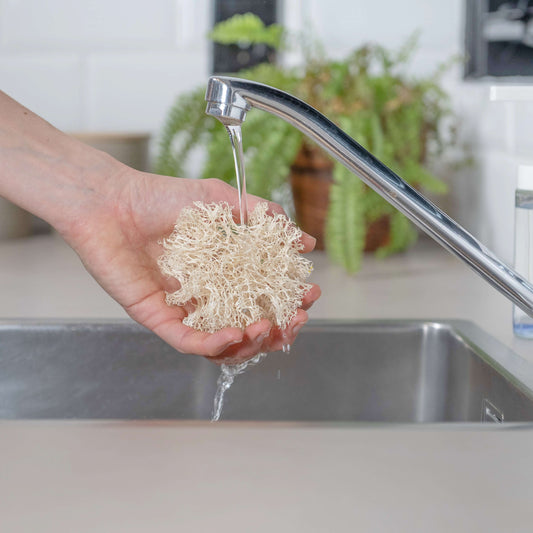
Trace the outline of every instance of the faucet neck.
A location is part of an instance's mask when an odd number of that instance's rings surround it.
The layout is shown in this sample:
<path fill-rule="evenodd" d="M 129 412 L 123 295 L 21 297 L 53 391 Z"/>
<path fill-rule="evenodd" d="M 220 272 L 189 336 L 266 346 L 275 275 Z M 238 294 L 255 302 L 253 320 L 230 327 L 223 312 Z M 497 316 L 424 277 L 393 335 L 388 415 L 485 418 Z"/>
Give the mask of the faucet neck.
<path fill-rule="evenodd" d="M 306 103 L 287 93 L 266 85 L 238 78 L 216 76 L 210 78 L 206 92 L 207 112 L 226 125 L 241 124 L 251 106 L 275 115 L 296 127 L 357 176 L 441 245 L 456 255 L 525 312 L 533 317 L 533 286 L 516 272 L 502 262 L 462 227 L 438 208 L 327 118 Z"/>

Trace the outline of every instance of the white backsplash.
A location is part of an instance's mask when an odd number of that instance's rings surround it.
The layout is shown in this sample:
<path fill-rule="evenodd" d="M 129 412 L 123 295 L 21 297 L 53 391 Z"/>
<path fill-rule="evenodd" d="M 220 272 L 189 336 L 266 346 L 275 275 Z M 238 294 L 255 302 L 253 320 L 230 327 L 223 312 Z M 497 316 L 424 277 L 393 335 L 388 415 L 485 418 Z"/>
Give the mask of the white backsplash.
<path fill-rule="evenodd" d="M 90 0 L 0 0 L 0 85 L 3 90 L 62 129 L 73 131 L 145 131 L 157 133 L 169 107 L 178 93 L 204 83 L 208 73 L 208 47 L 205 37 L 210 25 L 210 0 Z"/>
<path fill-rule="evenodd" d="M 2 30 L 4 44 L 9 48 L 20 48 L 46 50 L 63 50 L 67 47 L 79 50 L 84 48 L 88 50 L 122 48 L 142 49 L 149 47 L 169 47 L 175 43 L 177 10 L 178 4 L 173 0 L 155 0 L 148 2 L 125 0 L 3 0 L 2 5 L 2 15 L 4 22 Z"/>
<path fill-rule="evenodd" d="M 0 88 L 66 131 L 144 131 L 155 134 L 160 130 L 167 111 L 178 93 L 204 84 L 209 73 L 209 46 L 205 38 L 212 20 L 211 0 L 46 0 L 0 0 Z M 446 87 L 452 95 L 455 109 L 461 117 L 463 137 L 470 143 L 477 162 L 476 166 L 449 177 L 451 192 L 448 199 L 437 198 L 436 202 L 504 259 L 511 263 L 513 235 L 513 192 L 518 163 L 533 161 L 533 103 L 489 102 L 489 88 L 495 81 L 464 82 L 458 65 L 446 77 Z M 312 31 L 325 45 L 330 55 L 339 56 L 368 40 L 390 47 L 397 47 L 416 30 L 420 30 L 420 49 L 411 67 L 416 74 L 431 73 L 437 64 L 463 51 L 463 0 L 414 0 L 374 2 L 363 0 L 284 0 L 282 16 L 285 25 L 295 31 Z"/>

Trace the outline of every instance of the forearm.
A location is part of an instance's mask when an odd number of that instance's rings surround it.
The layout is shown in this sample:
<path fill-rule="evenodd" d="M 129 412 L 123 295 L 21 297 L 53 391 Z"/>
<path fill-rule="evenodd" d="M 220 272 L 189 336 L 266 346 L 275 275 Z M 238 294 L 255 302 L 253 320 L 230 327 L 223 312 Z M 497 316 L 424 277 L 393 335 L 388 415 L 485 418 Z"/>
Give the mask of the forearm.
<path fill-rule="evenodd" d="M 89 209 L 91 205 L 107 195 L 106 191 L 113 176 L 120 172 L 122 165 L 106 154 L 90 147 L 66 135 L 0 91 L 0 195 L 47 221 L 61 231 L 73 223 Z"/>

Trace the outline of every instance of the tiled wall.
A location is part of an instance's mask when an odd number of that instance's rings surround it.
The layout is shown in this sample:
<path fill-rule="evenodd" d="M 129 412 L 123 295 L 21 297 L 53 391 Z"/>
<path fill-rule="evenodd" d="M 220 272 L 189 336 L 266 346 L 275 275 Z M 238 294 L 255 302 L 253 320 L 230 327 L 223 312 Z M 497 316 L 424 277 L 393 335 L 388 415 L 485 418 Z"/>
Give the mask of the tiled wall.
<path fill-rule="evenodd" d="M 146 131 L 155 134 L 159 131 L 168 108 L 178 93 L 204 83 L 209 73 L 208 45 L 205 37 L 211 21 L 211 0 L 0 0 L 0 88 L 66 131 Z M 512 257 L 513 198 L 516 169 L 519 163 L 533 159 L 533 104 L 490 103 L 488 97 L 490 82 L 464 82 L 459 65 L 446 76 L 446 86 L 452 95 L 455 109 L 461 118 L 463 138 L 471 144 L 478 165 L 448 176 L 452 191 L 448 198 L 435 200 L 497 253 L 510 262 Z M 420 49 L 412 66 L 414 73 L 427 73 L 444 60 L 462 51 L 463 29 L 463 0 L 414 0 L 371 2 L 364 0 L 285 0 L 281 6 L 285 25 L 296 31 L 310 31 L 320 39 L 332 55 L 341 55 L 365 41 L 377 41 L 388 47 L 398 46 L 417 29 L 421 30 Z"/>
<path fill-rule="evenodd" d="M 45 0 L 0 0 L 0 77 L 2 89 L 61 128 L 70 131 L 157 131 L 176 94 L 204 82 L 208 73 L 208 56 L 205 36 L 210 25 L 209 0 Z"/>

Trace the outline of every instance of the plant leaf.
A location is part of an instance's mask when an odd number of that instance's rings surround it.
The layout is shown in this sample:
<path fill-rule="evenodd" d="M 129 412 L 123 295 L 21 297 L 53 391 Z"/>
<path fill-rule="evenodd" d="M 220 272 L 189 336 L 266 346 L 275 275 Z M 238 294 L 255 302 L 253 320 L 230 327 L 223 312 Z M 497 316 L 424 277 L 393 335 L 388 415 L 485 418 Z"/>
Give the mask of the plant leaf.
<path fill-rule="evenodd" d="M 159 143 L 159 151 L 155 166 L 156 173 L 172 176 L 181 176 L 184 172 L 184 166 L 188 155 L 193 147 L 199 144 L 201 140 L 208 132 L 214 121 L 205 114 L 205 98 L 203 89 L 199 89 L 192 92 L 181 95 L 174 103 L 169 111 L 164 125 Z"/>
<path fill-rule="evenodd" d="M 360 267 L 366 232 L 364 213 L 362 209 L 361 197 L 364 193 L 363 184 L 359 179 L 342 165 L 336 162 L 334 169 L 334 177 L 335 181 L 330 190 L 330 201 L 326 226 L 326 248 L 332 259 L 339 263 L 350 273 L 355 273 Z"/>
<path fill-rule="evenodd" d="M 215 25 L 212 31 L 208 35 L 211 40 L 217 43 L 226 45 L 235 44 L 239 45 L 264 44 L 276 49 L 280 48 L 283 38 L 284 32 L 283 27 L 277 24 L 272 24 L 267 27 L 257 15 L 250 13 L 238 14 Z"/>

